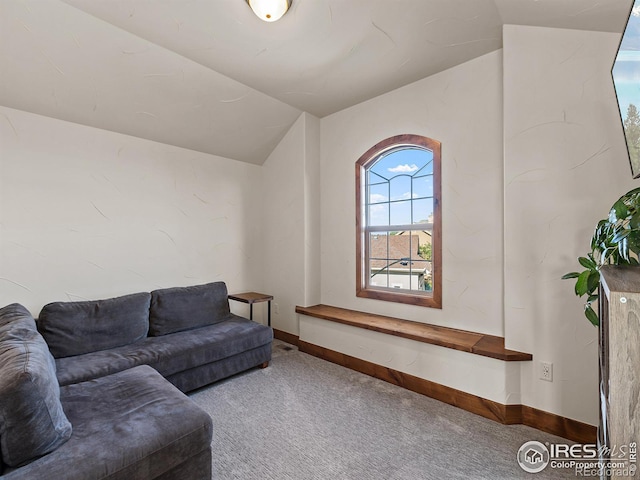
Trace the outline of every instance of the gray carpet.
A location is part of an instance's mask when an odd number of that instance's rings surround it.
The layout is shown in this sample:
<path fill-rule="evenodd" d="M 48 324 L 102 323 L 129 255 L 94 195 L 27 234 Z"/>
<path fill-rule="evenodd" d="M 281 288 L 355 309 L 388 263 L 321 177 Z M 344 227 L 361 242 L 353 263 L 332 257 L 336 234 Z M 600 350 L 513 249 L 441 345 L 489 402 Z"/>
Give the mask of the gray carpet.
<path fill-rule="evenodd" d="M 286 343 L 274 341 L 272 362 L 268 368 L 252 370 L 192 393 L 190 397 L 212 416 L 213 426 L 213 479 L 287 479 L 304 480 L 347 479 L 351 480 L 394 479 L 549 479 L 576 478 L 572 472 L 553 470 L 549 467 L 539 474 L 529 474 L 521 470 L 515 458 L 520 446 L 527 441 L 566 442 L 562 439 L 522 425 L 505 426 L 432 399 L 302 353 Z"/>

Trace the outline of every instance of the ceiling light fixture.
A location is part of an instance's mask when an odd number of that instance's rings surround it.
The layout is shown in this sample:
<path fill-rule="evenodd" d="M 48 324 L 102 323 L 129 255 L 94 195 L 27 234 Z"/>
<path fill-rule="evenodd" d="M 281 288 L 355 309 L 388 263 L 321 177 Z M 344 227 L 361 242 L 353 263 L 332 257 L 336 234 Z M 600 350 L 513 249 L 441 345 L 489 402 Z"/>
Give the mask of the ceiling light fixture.
<path fill-rule="evenodd" d="M 248 4 L 256 15 L 262 20 L 268 22 L 273 22 L 278 20 L 287 12 L 290 7 L 292 0 L 246 0 Z"/>

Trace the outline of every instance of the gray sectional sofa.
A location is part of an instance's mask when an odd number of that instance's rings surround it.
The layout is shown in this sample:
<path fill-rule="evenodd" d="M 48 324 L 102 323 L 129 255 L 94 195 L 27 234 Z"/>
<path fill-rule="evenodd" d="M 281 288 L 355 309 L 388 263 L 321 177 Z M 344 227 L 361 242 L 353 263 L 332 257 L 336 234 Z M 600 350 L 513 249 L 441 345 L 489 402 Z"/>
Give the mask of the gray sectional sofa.
<path fill-rule="evenodd" d="M 184 393 L 256 366 L 266 366 L 270 360 L 273 334 L 270 328 L 230 313 L 226 285 L 221 281 L 212 284 L 164 289 L 104 300 L 80 302 L 57 302 L 46 305 L 41 311 L 37 323 L 23 305 L 13 304 L 0 309 L 0 476 L 3 480 L 28 479 L 211 479 L 212 422 L 208 415 L 194 404 Z"/>

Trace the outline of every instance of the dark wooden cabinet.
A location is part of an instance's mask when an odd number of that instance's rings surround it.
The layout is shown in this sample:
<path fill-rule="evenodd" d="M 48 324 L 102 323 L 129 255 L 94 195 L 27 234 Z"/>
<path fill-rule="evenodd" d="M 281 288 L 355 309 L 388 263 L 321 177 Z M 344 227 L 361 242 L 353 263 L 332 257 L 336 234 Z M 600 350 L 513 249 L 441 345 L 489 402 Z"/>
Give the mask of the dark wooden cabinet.
<path fill-rule="evenodd" d="M 601 279 L 599 291 L 599 312 L 600 324 L 599 331 L 600 405 L 600 422 L 598 430 L 598 447 L 602 453 L 601 460 L 609 460 L 607 452 L 611 451 L 611 461 L 618 460 L 623 446 L 627 449 L 626 461 L 639 465 L 637 457 L 633 458 L 633 451 L 640 439 L 640 267 L 618 266 L 604 266 L 601 271 Z M 622 478 L 615 475 L 605 476 L 601 478 Z"/>

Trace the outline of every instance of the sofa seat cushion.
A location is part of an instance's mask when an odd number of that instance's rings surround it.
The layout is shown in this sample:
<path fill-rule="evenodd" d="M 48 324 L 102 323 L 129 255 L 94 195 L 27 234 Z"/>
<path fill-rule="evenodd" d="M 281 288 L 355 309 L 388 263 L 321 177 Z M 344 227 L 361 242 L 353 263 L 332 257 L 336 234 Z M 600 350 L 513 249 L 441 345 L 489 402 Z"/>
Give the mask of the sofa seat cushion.
<path fill-rule="evenodd" d="M 0 309 L 0 448 L 2 463 L 12 466 L 18 466 L 56 449 L 71 437 L 72 427 L 66 416 L 60 401 L 60 389 L 56 376 L 55 363 L 42 336 L 37 331 L 35 321 L 27 309 L 17 303 Z"/>
<path fill-rule="evenodd" d="M 123 479 L 154 478 L 163 474 L 197 454 L 209 448 L 212 436 L 212 422 L 210 417 L 181 392 L 150 367 L 142 366 L 90 381 L 67 386 L 61 389 L 61 400 L 74 427 L 74 433 L 71 439 L 56 451 L 6 475 L 6 480 L 23 479 Z"/>
<path fill-rule="evenodd" d="M 158 336 L 217 323 L 225 320 L 230 312 L 226 283 L 222 282 L 214 282 L 208 284 L 184 287 L 176 287 L 156 290 L 151 293 L 151 303 L 149 315 L 150 326 L 149 335 Z"/>
<path fill-rule="evenodd" d="M 273 334 L 270 328 L 235 315 L 231 314 L 225 320 L 217 324 L 157 337 L 150 337 L 133 345 L 129 345 L 109 350 L 90 353 L 76 357 L 60 358 L 56 360 L 58 378 L 61 385 L 66 385 L 107 375 L 138 365 L 150 365 L 166 376 L 208 363 L 214 362 L 272 342 Z"/>
<path fill-rule="evenodd" d="M 45 339 L 54 357 L 58 358 L 84 354 L 90 352 L 109 349 L 133 343 L 146 337 L 149 329 L 149 310 L 151 297 L 150 293 L 138 293 L 109 299 L 77 302 L 56 302 L 45 305 L 39 314 L 38 329 Z"/>

